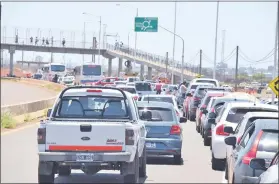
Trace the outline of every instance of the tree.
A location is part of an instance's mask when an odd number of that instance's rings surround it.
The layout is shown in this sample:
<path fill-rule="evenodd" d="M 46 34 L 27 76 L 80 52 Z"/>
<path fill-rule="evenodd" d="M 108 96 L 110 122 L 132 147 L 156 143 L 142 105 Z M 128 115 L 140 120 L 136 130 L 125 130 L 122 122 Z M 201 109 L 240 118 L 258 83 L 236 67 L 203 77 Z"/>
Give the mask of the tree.
<path fill-rule="evenodd" d="M 253 77 L 253 80 L 257 81 L 262 80 L 266 77 L 265 76 L 263 73 L 255 73 L 257 74 L 253 74 L 252 79 Z"/>

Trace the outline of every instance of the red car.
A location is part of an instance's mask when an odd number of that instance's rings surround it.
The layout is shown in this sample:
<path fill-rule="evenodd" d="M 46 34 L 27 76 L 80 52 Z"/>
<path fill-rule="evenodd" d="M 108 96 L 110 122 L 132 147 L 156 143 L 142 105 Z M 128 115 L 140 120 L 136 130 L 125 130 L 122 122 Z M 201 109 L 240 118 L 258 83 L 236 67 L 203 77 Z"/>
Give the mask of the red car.
<path fill-rule="evenodd" d="M 107 77 L 104 79 L 100 80 L 94 84 L 97 85 L 104 86 L 108 84 L 114 84 L 114 82 L 120 80 L 120 78 L 116 77 Z"/>
<path fill-rule="evenodd" d="M 211 98 L 214 97 L 221 97 L 225 95 L 226 94 L 228 93 L 221 91 L 208 91 L 202 100 L 202 101 L 199 107 L 197 108 L 196 113 L 196 129 L 199 134 L 200 131 L 201 119 L 203 111 L 204 110 L 207 108 L 208 103 L 209 103 Z"/>

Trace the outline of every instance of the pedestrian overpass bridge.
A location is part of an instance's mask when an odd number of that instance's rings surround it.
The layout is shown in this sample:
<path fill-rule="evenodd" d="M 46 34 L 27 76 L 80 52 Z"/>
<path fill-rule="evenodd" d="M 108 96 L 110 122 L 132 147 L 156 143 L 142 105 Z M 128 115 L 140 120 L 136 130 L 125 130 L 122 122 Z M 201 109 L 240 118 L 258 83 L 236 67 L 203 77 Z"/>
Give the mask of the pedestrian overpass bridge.
<path fill-rule="evenodd" d="M 166 66 L 166 57 L 159 56 L 142 51 L 129 48 L 114 47 L 116 46 L 111 44 L 106 44 L 103 49 L 82 48 L 78 47 L 72 47 L 44 46 L 23 44 L 1 43 L 1 49 L 9 50 L 10 56 L 10 74 L 12 74 L 14 61 L 13 56 L 16 51 L 22 51 L 45 52 L 51 53 L 74 54 L 95 55 L 99 55 L 99 54 L 108 59 L 108 75 L 110 76 L 112 72 L 112 59 L 118 58 L 119 62 L 118 75 L 122 71 L 123 59 L 129 60 L 141 65 L 141 77 L 144 73 L 144 65 L 148 66 L 148 79 L 152 79 L 152 68 L 161 71 L 166 71 L 166 67 L 167 65 L 167 71 L 174 74 L 174 81 L 178 82 L 182 72 L 181 63 L 169 59 Z M 183 74 L 183 78 L 190 79 L 197 77 L 197 73 L 192 73 L 188 67 L 186 70 L 184 66 Z"/>

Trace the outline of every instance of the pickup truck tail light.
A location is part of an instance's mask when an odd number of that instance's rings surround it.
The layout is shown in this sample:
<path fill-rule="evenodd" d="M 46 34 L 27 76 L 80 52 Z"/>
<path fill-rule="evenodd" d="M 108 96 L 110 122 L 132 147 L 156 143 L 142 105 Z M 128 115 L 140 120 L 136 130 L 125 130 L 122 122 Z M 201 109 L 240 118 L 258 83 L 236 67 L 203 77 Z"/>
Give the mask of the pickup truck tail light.
<path fill-rule="evenodd" d="M 229 136 L 229 133 L 224 132 L 224 124 L 222 124 L 216 128 L 216 135 L 227 136 Z"/>
<path fill-rule="evenodd" d="M 181 129 L 179 125 L 174 125 L 171 127 L 170 134 L 173 135 L 180 135 L 181 133 Z"/>
<path fill-rule="evenodd" d="M 37 135 L 37 140 L 38 144 L 45 144 L 46 138 L 46 128 L 38 128 Z"/>
<path fill-rule="evenodd" d="M 134 145 L 135 140 L 134 131 L 135 130 L 127 129 L 126 128 L 125 135 L 125 144 L 128 145 Z"/>
<path fill-rule="evenodd" d="M 198 97 L 193 97 L 193 100 L 196 101 L 200 101 L 200 98 Z"/>
<path fill-rule="evenodd" d="M 133 96 L 134 100 L 138 100 L 138 96 L 134 96 L 134 98 Z"/>
<path fill-rule="evenodd" d="M 89 89 L 85 92 L 92 92 L 101 93 L 102 91 L 103 90 L 93 89 Z"/>

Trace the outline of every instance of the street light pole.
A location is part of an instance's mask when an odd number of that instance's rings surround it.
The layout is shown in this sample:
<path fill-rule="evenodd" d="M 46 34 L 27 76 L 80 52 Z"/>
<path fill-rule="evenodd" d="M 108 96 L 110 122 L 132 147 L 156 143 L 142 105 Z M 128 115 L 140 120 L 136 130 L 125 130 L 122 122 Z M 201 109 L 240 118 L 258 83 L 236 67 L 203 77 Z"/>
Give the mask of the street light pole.
<path fill-rule="evenodd" d="M 219 14 L 219 0 L 217 3 L 217 10 L 216 19 L 216 23 L 215 38 L 215 46 L 214 61 L 213 75 L 213 79 L 216 79 L 216 66 L 217 50 L 217 46 L 218 30 Z"/>
<path fill-rule="evenodd" d="M 278 28 L 279 16 L 278 18 L 279 14 L 279 2 L 278 0 L 277 9 L 277 13 L 276 24 L 275 39 L 275 43 L 274 58 L 273 76 L 273 78 L 275 78 L 277 74 L 278 70 L 277 72 L 276 70 L 278 66 L 278 62 L 277 64 L 278 58 L 277 60 L 278 54 L 277 56 L 278 48 L 278 33 L 279 35 L 278 30 L 279 32 Z M 275 99 L 275 95 L 273 92 L 272 94 L 272 104 L 274 104 Z"/>
<path fill-rule="evenodd" d="M 159 27 L 160 27 L 166 31 L 170 33 L 171 33 L 176 36 L 182 40 L 182 59 L 181 74 L 181 82 L 183 82 L 184 78 L 184 39 L 180 36 L 173 32 L 159 25 Z"/>
<path fill-rule="evenodd" d="M 176 24 L 177 10 L 177 2 L 175 2 L 175 6 L 174 21 L 174 31 L 173 46 L 173 61 L 174 63 L 175 51 L 175 41 L 176 35 L 175 37 L 176 31 Z M 171 83 L 174 84 L 174 73 L 172 69 L 171 74 Z"/>
<path fill-rule="evenodd" d="M 84 41 L 83 46 L 85 50 L 86 38 L 86 32 L 85 34 L 86 28 L 86 22 L 84 22 L 83 32 L 84 30 L 83 35 L 83 39 Z M 83 65 L 85 61 L 84 53 L 83 56 Z"/>
<path fill-rule="evenodd" d="M 98 64 L 100 64 L 101 50 L 101 26 L 102 24 L 101 17 L 100 15 L 99 24 L 100 28 L 99 29 L 99 51 L 98 60 Z"/>

